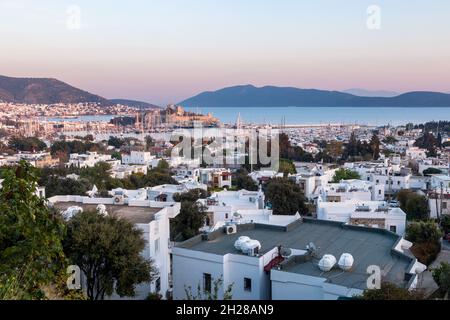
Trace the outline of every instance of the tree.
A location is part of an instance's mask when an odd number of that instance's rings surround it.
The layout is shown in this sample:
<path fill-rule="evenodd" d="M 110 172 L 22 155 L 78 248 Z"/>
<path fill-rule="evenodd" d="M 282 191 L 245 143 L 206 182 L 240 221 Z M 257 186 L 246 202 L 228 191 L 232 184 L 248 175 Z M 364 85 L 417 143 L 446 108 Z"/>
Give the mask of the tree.
<path fill-rule="evenodd" d="M 394 144 L 399 141 L 393 136 L 386 136 L 382 141 L 384 142 L 382 143 L 389 144 Z"/>
<path fill-rule="evenodd" d="M 413 242 L 413 246 L 411 247 L 411 251 L 417 258 L 422 264 L 428 265 L 435 260 L 441 249 L 440 239 L 442 235 L 442 233 L 438 225 L 433 221 L 415 221 L 408 224 L 406 231 L 406 236 L 405 238 L 409 241 Z"/>
<path fill-rule="evenodd" d="M 180 193 L 176 193 L 172 196 L 176 202 L 184 202 L 188 201 L 191 202 L 195 202 L 200 199 L 204 199 L 208 197 L 208 193 L 205 189 L 195 188 L 197 189 L 192 189 L 186 192 Z"/>
<path fill-rule="evenodd" d="M 266 196 L 266 201 L 268 201 L 272 207 L 273 213 L 283 215 L 294 215 L 298 212 L 301 214 L 306 214 L 308 210 L 305 204 L 305 198 L 299 186 L 292 181 L 288 179 L 284 178 L 275 178 L 271 179 L 267 182 L 265 194 Z"/>
<path fill-rule="evenodd" d="M 442 172 L 441 170 L 436 168 L 431 167 L 429 168 L 424 170 L 423 173 L 424 176 L 429 176 L 433 174 L 441 174 Z"/>
<path fill-rule="evenodd" d="M 428 220 L 430 221 L 418 221 L 409 223 L 406 232 L 406 239 L 414 243 L 425 243 L 431 241 L 435 242 L 439 242 L 442 235 L 442 233 L 438 225 L 434 221 Z"/>
<path fill-rule="evenodd" d="M 249 176 L 247 171 L 245 169 L 241 169 L 236 172 L 236 173 L 233 179 L 233 183 L 236 187 L 239 190 L 244 189 L 250 191 L 256 191 L 258 190 L 258 186 L 253 179 Z"/>
<path fill-rule="evenodd" d="M 379 158 L 380 154 L 380 141 L 377 135 L 375 134 L 374 133 L 370 141 L 370 146 L 372 150 L 372 157 L 375 161 L 376 160 Z"/>
<path fill-rule="evenodd" d="M 172 228 L 171 233 L 175 239 L 180 236 L 184 241 L 199 234 L 199 230 L 204 224 L 206 217 L 206 207 L 198 202 L 186 201 L 181 202 L 181 207 L 180 212 L 175 219 L 173 219 L 171 224 Z"/>
<path fill-rule="evenodd" d="M 440 150 L 442 147 L 442 136 L 440 132 L 439 132 L 437 136 L 437 146 Z"/>
<path fill-rule="evenodd" d="M 279 164 L 279 168 L 278 172 L 283 173 L 286 178 L 288 175 L 289 174 L 295 174 L 296 172 L 295 166 L 291 160 L 284 159 L 280 159 Z"/>
<path fill-rule="evenodd" d="M 49 176 L 42 185 L 46 187 L 46 196 L 49 198 L 56 195 L 76 195 L 85 196 L 87 192 L 92 189 L 93 185 L 86 179 L 80 179 L 76 180 L 67 178 L 62 178 L 58 176 Z"/>
<path fill-rule="evenodd" d="M 116 138 L 118 137 L 111 136 L 108 141 L 108 145 L 111 146 L 112 146 L 118 149 L 122 147 L 126 142 L 124 139 Z"/>
<path fill-rule="evenodd" d="M 428 202 L 426 197 L 421 195 L 415 194 L 411 194 L 406 203 L 405 208 L 406 213 L 409 220 L 420 220 L 427 219 L 429 214 Z"/>
<path fill-rule="evenodd" d="M 441 262 L 440 266 L 439 267 L 432 270 L 432 274 L 434 281 L 438 284 L 439 288 L 439 289 L 444 296 L 444 299 L 448 299 L 450 291 L 450 263 L 445 262 Z"/>
<path fill-rule="evenodd" d="M 40 198 L 36 195 L 37 179 L 36 169 L 22 160 L 16 168 L 8 168 L 1 174 L 4 178 L 0 192 L 0 299 L 28 299 L 43 298 L 42 286 L 51 282 L 64 262 L 64 255 L 62 245 L 62 241 L 64 233 L 64 226 L 59 217 L 51 212 L 46 205 L 45 200 Z"/>
<path fill-rule="evenodd" d="M 429 157 L 433 157 L 437 156 L 436 147 L 438 144 L 436 139 L 433 134 L 429 132 L 425 132 L 424 134 L 415 141 L 414 145 L 420 148 L 423 148 L 428 150 L 427 156 Z"/>
<path fill-rule="evenodd" d="M 112 151 L 111 157 L 118 160 L 122 160 L 122 156 L 120 152 L 114 151 L 113 153 Z"/>
<path fill-rule="evenodd" d="M 341 180 L 360 179 L 360 175 L 356 172 L 349 169 L 341 168 L 337 170 L 336 170 L 335 174 L 333 177 L 333 178 L 332 182 L 337 183 L 341 181 Z"/>
<path fill-rule="evenodd" d="M 67 235 L 64 241 L 64 250 L 71 263 L 78 265 L 86 277 L 87 295 L 89 300 L 102 300 L 107 295 L 111 295 L 114 291 L 121 296 L 135 296 L 135 286 L 141 283 L 152 281 L 156 273 L 151 260 L 144 259 L 141 253 L 145 246 L 145 241 L 142 236 L 142 231 L 128 221 L 111 216 L 104 216 L 94 212 L 83 212 L 74 216 L 67 224 Z"/>
<path fill-rule="evenodd" d="M 401 209 L 406 212 L 408 220 L 424 220 L 428 219 L 429 211 L 427 198 L 410 190 L 404 189 L 397 192 L 397 200 L 399 201 Z"/>
<path fill-rule="evenodd" d="M 145 139 L 146 146 L 146 150 L 150 150 L 151 148 L 155 146 L 155 143 L 152 137 L 150 136 L 146 136 Z"/>
<path fill-rule="evenodd" d="M 450 233 L 450 215 L 442 215 L 440 223 L 441 227 L 444 232 L 444 234 L 446 234 Z"/>
<path fill-rule="evenodd" d="M 45 150 L 48 146 L 44 142 L 36 137 L 12 137 L 9 141 L 9 147 L 17 151 L 22 151 L 33 152 Z"/>
<path fill-rule="evenodd" d="M 399 287 L 394 284 L 387 282 L 381 282 L 381 289 L 366 289 L 361 296 L 358 297 L 358 299 L 365 300 L 421 300 L 425 299 L 425 298 L 422 292 L 415 290 L 409 290 L 405 288 Z"/>
<path fill-rule="evenodd" d="M 339 141 L 332 141 L 326 145 L 324 152 L 334 159 L 332 160 L 337 160 L 341 158 L 343 153 L 343 143 Z"/>

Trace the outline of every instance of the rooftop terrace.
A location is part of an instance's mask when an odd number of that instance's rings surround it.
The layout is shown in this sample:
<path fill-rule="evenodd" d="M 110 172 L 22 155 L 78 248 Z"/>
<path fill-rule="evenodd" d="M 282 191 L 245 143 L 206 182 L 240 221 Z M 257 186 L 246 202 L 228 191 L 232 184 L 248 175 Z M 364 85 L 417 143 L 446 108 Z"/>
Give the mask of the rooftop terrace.
<path fill-rule="evenodd" d="M 408 280 L 405 276 L 414 260 L 410 257 L 393 249 L 401 238 L 395 234 L 386 230 L 346 225 L 342 223 L 304 218 L 285 227 L 254 224 L 238 225 L 236 234 L 226 235 L 222 229 L 208 235 L 207 239 L 198 236 L 182 243 L 177 247 L 219 255 L 232 254 L 243 254 L 234 248 L 234 242 L 241 236 L 247 236 L 260 242 L 261 246 L 260 254 L 264 254 L 280 245 L 286 248 L 304 250 L 309 243 L 313 242 L 317 248 L 317 258 L 302 261 L 289 259 L 282 267 L 283 271 L 297 273 L 326 278 L 330 282 L 354 288 L 365 288 L 368 276 L 366 272 L 368 265 L 377 265 L 381 268 L 383 279 L 402 286 L 406 285 Z M 351 272 L 344 272 L 338 268 L 325 273 L 318 268 L 318 259 L 325 254 L 333 254 L 338 260 L 342 253 L 349 253 L 353 255 L 355 261 Z"/>
<path fill-rule="evenodd" d="M 107 211 L 110 216 L 114 216 L 125 219 L 134 224 L 147 224 L 154 220 L 155 214 L 161 210 L 161 208 L 143 207 L 123 205 L 105 205 Z M 78 202 L 58 202 L 54 204 L 57 209 L 64 211 L 70 207 L 77 206 L 83 208 L 83 211 L 95 211 L 98 205 L 99 204 L 86 204 Z"/>

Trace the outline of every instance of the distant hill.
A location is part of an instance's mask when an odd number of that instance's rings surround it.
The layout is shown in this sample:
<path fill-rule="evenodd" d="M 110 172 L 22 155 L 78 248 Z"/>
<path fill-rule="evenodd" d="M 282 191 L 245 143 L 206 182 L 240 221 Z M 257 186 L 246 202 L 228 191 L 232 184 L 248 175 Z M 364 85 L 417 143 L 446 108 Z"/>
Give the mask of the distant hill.
<path fill-rule="evenodd" d="M 154 105 L 150 103 L 139 101 L 124 99 L 109 99 L 109 101 L 113 104 L 120 104 L 143 109 L 152 109 L 161 108 L 160 106 Z"/>
<path fill-rule="evenodd" d="M 7 102 L 34 104 L 70 103 L 89 102 L 103 103 L 108 104 L 106 99 L 97 95 L 76 88 L 58 80 L 50 78 L 17 78 L 2 76 L 0 76 L 0 100 Z"/>
<path fill-rule="evenodd" d="M 369 97 L 392 97 L 397 96 L 400 94 L 399 93 L 391 91 L 381 90 L 375 90 L 375 91 L 358 88 L 351 88 L 353 89 L 343 90 L 342 92 L 351 94 L 356 96 Z"/>
<path fill-rule="evenodd" d="M 445 107 L 450 107 L 450 94 L 439 93 L 435 92 L 412 92 L 406 93 L 393 97 L 363 97 L 337 91 L 330 91 L 311 89 L 302 89 L 291 87 L 277 87 L 273 86 L 257 87 L 250 85 L 242 85 L 238 86 L 230 87 L 211 92 L 204 92 L 178 103 L 183 106 L 188 107 L 281 107 L 285 106 L 308 107 L 420 107 L 430 107 L 434 106 Z"/>

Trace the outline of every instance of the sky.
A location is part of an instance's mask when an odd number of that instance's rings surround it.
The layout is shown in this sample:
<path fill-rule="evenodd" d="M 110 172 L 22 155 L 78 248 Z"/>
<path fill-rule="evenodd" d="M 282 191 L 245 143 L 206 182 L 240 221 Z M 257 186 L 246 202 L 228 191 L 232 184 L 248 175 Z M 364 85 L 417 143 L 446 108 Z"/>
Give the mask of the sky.
<path fill-rule="evenodd" d="M 333 90 L 356 88 L 402 92 L 417 90 L 450 92 L 450 0 L 187 0 L 52 0 L 0 0 L 0 75 L 23 77 L 53 77 L 85 90 L 109 98 L 126 98 L 146 101 L 161 105 L 178 102 L 198 93 L 241 84 L 289 86 Z"/>

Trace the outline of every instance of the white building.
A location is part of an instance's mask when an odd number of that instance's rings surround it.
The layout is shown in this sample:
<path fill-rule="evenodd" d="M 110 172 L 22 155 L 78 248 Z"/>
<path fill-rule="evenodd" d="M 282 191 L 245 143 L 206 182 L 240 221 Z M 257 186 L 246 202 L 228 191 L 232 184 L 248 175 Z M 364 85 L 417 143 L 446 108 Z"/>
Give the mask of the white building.
<path fill-rule="evenodd" d="M 140 165 L 151 166 L 152 162 L 152 161 L 155 157 L 150 154 L 150 152 L 138 151 L 131 151 L 130 154 L 123 154 L 122 157 L 122 164 L 127 165 Z"/>
<path fill-rule="evenodd" d="M 173 197 L 176 193 L 180 193 L 187 192 L 194 189 L 200 189 L 207 190 L 207 186 L 198 182 L 187 182 L 178 185 L 166 184 L 148 188 L 148 198 L 155 201 L 168 202 L 172 202 L 174 201 Z"/>
<path fill-rule="evenodd" d="M 321 197 L 323 201 L 330 202 L 343 202 L 347 200 L 376 201 L 383 201 L 385 197 L 384 184 L 374 184 L 374 183 L 362 180 L 344 180 L 338 183 L 328 183 L 325 185 L 317 187 L 314 193 L 316 197 Z"/>
<path fill-rule="evenodd" d="M 231 187 L 232 183 L 232 175 L 230 169 L 218 168 L 199 168 L 199 181 L 202 183 L 214 188 L 227 188 Z"/>
<path fill-rule="evenodd" d="M 436 189 L 428 193 L 428 201 L 430 212 L 430 218 L 437 218 L 438 216 L 450 214 L 450 188 L 444 188 L 442 189 Z"/>
<path fill-rule="evenodd" d="M 426 159 L 427 157 L 426 153 L 427 151 L 426 149 L 422 149 L 417 147 L 410 147 L 405 150 L 405 157 L 408 159 L 413 160 L 417 160 Z"/>
<path fill-rule="evenodd" d="M 118 165 L 113 168 L 110 172 L 110 176 L 114 178 L 121 179 L 123 179 L 134 174 L 147 174 L 148 170 L 148 166 L 146 165 Z"/>
<path fill-rule="evenodd" d="M 314 192 L 318 187 L 326 185 L 331 181 L 332 181 L 334 176 L 337 169 L 335 168 L 328 168 L 321 164 L 317 164 L 312 167 L 304 165 L 300 166 L 296 165 L 296 169 L 297 173 L 292 175 L 290 173 L 289 178 L 295 181 L 300 187 L 304 194 L 307 199 L 314 199 Z"/>
<path fill-rule="evenodd" d="M 317 219 L 342 222 L 354 225 L 385 229 L 398 234 L 402 236 L 405 232 L 406 224 L 406 214 L 402 209 L 395 207 L 390 207 L 385 201 L 372 201 L 350 200 L 342 202 L 325 202 L 319 197 L 317 204 Z"/>
<path fill-rule="evenodd" d="M 186 166 L 180 166 L 174 169 L 175 175 L 173 178 L 178 181 L 182 181 L 186 179 L 193 181 L 199 181 L 200 172 L 200 168 L 194 168 Z"/>
<path fill-rule="evenodd" d="M 223 297 L 224 290 L 232 284 L 232 299 L 238 300 L 303 299 L 336 299 L 340 297 L 351 297 L 355 294 L 360 294 L 366 287 L 368 265 L 377 265 L 381 268 L 382 281 L 386 280 L 404 288 L 414 288 L 418 280 L 418 272 L 423 271 L 423 267 L 416 259 L 403 253 L 404 248 L 412 245 L 391 232 L 363 227 L 350 226 L 336 222 L 328 222 L 304 218 L 284 227 L 279 226 L 256 224 L 238 225 L 234 227 L 228 226 L 211 233 L 192 238 L 174 247 L 172 252 L 173 266 L 174 299 L 186 299 L 186 289 L 191 288 L 194 293 L 199 285 L 202 291 L 212 290 L 214 280 L 223 279 L 223 285 L 219 287 L 219 298 Z M 328 272 L 321 271 L 316 264 L 324 254 L 333 254 L 338 258 L 343 252 L 353 255 L 354 262 L 350 270 L 344 272 L 336 267 Z M 309 250 L 308 246 L 312 241 L 314 249 Z"/>
<path fill-rule="evenodd" d="M 438 169 L 439 170 L 443 173 L 447 174 L 449 171 L 449 165 L 448 161 L 445 161 L 437 159 L 424 159 L 418 163 L 419 167 L 418 171 L 421 175 L 426 170 L 430 168 Z"/>
<path fill-rule="evenodd" d="M 283 177 L 283 173 L 280 173 L 276 171 L 270 170 L 261 170 L 259 171 L 254 171 L 249 174 L 249 176 L 256 182 L 254 183 L 260 184 L 264 183 L 271 179 L 276 178 Z"/>
<path fill-rule="evenodd" d="M 55 196 L 47 200 L 63 213 L 70 208 L 79 207 L 84 211 L 91 210 L 98 210 L 98 205 L 103 205 L 106 210 L 107 214 L 131 221 L 135 226 L 143 231 L 143 236 L 146 242 L 146 246 L 142 252 L 142 256 L 147 259 L 152 259 L 157 270 L 158 274 L 154 282 L 141 284 L 136 287 L 136 297 L 124 297 L 124 299 L 145 299 L 149 293 L 160 293 L 164 299 L 171 291 L 170 278 L 171 271 L 170 264 L 170 230 L 169 221 L 177 216 L 180 210 L 180 203 L 166 203 L 144 200 L 139 197 L 121 197 L 121 201 L 117 201 L 118 193 L 116 192 L 114 198 L 94 198 L 78 196 Z M 120 297 L 115 294 L 108 299 L 119 299 Z"/>
<path fill-rule="evenodd" d="M 80 154 L 76 153 L 70 154 L 68 163 L 66 164 L 67 168 L 72 166 L 82 168 L 88 167 L 92 167 L 96 164 L 100 162 L 105 162 L 109 163 L 113 167 L 121 164 L 119 160 L 112 159 L 111 155 L 99 154 L 96 152 L 88 152 L 85 154 Z"/>
<path fill-rule="evenodd" d="M 450 175 L 436 174 L 435 175 L 431 175 L 430 182 L 430 186 L 432 189 L 449 188 L 450 188 Z"/>

